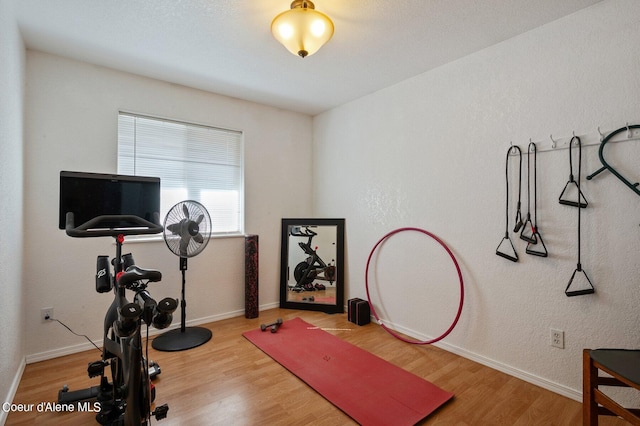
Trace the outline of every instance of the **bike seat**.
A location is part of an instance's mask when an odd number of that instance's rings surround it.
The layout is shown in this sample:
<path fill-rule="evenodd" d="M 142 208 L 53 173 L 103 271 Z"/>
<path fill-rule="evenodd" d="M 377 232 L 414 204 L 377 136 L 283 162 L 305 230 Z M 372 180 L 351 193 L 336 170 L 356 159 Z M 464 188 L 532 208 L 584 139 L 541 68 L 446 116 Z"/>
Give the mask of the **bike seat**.
<path fill-rule="evenodd" d="M 126 287 L 132 283 L 141 280 L 147 280 L 153 282 L 160 281 L 162 277 L 162 273 L 158 270 L 146 269 L 141 268 L 135 265 L 131 265 L 133 266 L 128 267 L 126 271 L 122 273 L 118 276 L 118 284 Z"/>

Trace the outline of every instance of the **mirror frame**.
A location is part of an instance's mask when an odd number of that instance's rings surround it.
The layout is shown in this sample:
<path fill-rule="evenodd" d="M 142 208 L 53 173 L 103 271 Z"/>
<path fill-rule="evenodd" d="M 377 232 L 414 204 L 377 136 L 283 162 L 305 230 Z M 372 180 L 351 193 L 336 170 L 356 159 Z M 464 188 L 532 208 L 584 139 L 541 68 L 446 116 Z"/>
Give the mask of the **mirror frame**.
<path fill-rule="evenodd" d="M 280 308 L 320 311 L 327 313 L 344 313 L 344 235 L 345 219 L 283 218 L 281 228 L 281 274 L 280 297 Z M 296 302 L 287 300 L 288 291 L 289 257 L 289 226 L 336 226 L 336 275 L 335 279 L 336 291 L 336 299 L 335 304 L 311 303 Z"/>

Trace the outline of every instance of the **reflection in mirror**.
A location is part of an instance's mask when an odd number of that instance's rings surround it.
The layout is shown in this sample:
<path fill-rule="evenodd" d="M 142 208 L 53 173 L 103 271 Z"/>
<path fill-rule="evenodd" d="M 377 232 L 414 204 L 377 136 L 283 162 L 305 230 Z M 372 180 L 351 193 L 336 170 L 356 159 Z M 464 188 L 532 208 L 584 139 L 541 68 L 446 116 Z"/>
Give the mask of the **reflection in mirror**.
<path fill-rule="evenodd" d="M 344 219 L 282 219 L 281 300 L 281 307 L 301 309 L 319 310 L 327 312 L 343 312 L 343 293 L 342 272 L 343 253 Z"/>
<path fill-rule="evenodd" d="M 336 270 L 335 262 L 336 256 L 336 227 L 311 225 L 302 226 L 289 224 L 288 228 L 290 249 L 288 255 L 289 260 L 288 287 L 287 300 L 300 302 L 307 301 L 314 303 L 335 304 L 336 300 L 335 274 Z M 300 250 L 295 250 L 295 246 L 299 246 Z M 290 273 L 293 265 L 293 274 Z"/>

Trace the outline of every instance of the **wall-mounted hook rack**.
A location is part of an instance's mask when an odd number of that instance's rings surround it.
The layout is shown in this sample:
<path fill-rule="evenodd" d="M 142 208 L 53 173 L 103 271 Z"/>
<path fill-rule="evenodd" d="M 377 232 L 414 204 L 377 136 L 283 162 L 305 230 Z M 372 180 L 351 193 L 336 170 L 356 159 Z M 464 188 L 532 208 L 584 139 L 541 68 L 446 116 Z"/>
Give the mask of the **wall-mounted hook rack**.
<path fill-rule="evenodd" d="M 572 130 L 571 135 L 566 137 L 555 137 L 551 133 L 548 140 L 536 141 L 529 137 L 529 143 L 535 142 L 537 146 L 536 152 L 540 153 L 557 150 L 568 149 L 572 139 L 574 140 L 578 135 L 582 140 L 581 144 L 582 148 L 588 148 L 599 145 L 608 137 L 612 137 L 611 132 L 603 131 L 600 126 L 597 126 L 596 131 L 592 133 L 581 135 Z M 623 142 L 633 140 L 640 140 L 640 129 L 631 125 L 627 122 L 622 129 L 626 131 L 626 139 L 624 133 L 617 132 L 615 138 L 608 141 L 612 143 Z M 512 150 L 509 155 L 514 155 L 517 153 Z M 514 146 L 512 140 L 509 146 Z"/>

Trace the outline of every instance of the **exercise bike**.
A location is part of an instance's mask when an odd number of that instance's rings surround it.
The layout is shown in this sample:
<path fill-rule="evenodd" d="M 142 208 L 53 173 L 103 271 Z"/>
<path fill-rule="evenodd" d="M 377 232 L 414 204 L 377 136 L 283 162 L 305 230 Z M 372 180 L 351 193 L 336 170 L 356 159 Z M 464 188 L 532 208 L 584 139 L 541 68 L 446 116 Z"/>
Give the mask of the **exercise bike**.
<path fill-rule="evenodd" d="M 302 227 L 291 227 L 290 236 L 307 237 L 307 242 L 302 241 L 298 243 L 299 246 L 308 257 L 303 261 L 297 264 L 294 270 L 294 277 L 297 283 L 291 290 L 296 292 L 322 290 L 326 288 L 323 284 L 317 283 L 314 287 L 313 282 L 316 280 L 323 280 L 327 281 L 331 284 L 335 281 L 336 275 L 336 269 L 335 265 L 325 263 L 317 252 L 318 247 L 312 248 L 311 244 L 314 237 L 318 234 L 306 226 L 303 231 Z"/>
<path fill-rule="evenodd" d="M 73 404 L 94 399 L 99 410 L 95 418 L 101 425 L 146 425 L 152 416 L 159 420 L 167 417 L 168 405 L 164 403 L 151 411 L 151 405 L 155 398 L 155 388 L 150 380 L 161 371 L 157 364 L 150 365 L 143 351 L 141 331 L 143 324 L 160 329 L 168 327 L 172 321 L 172 315 L 178 305 L 177 299 L 165 298 L 157 303 L 146 289 L 148 283 L 160 281 L 162 277 L 161 271 L 141 268 L 135 265 L 131 254 L 121 254 L 125 235 L 154 234 L 161 232 L 163 227 L 136 216 L 118 215 L 99 216 L 75 228 L 73 212 L 66 214 L 66 233 L 73 237 L 95 237 L 110 236 L 116 239 L 116 256 L 111 263 L 108 256 L 97 256 L 96 291 L 102 294 L 113 290 L 114 298 L 104 317 L 104 340 L 101 359 L 88 364 L 88 377 L 100 377 L 100 385 L 70 392 L 66 385 L 58 392 L 58 404 Z M 110 229 L 111 223 L 124 222 L 134 225 L 128 228 Z M 126 290 L 132 291 L 134 295 L 131 303 L 126 296 Z M 111 382 L 105 373 L 108 366 L 110 371 Z M 110 273 L 110 262 L 114 267 L 114 275 Z"/>

